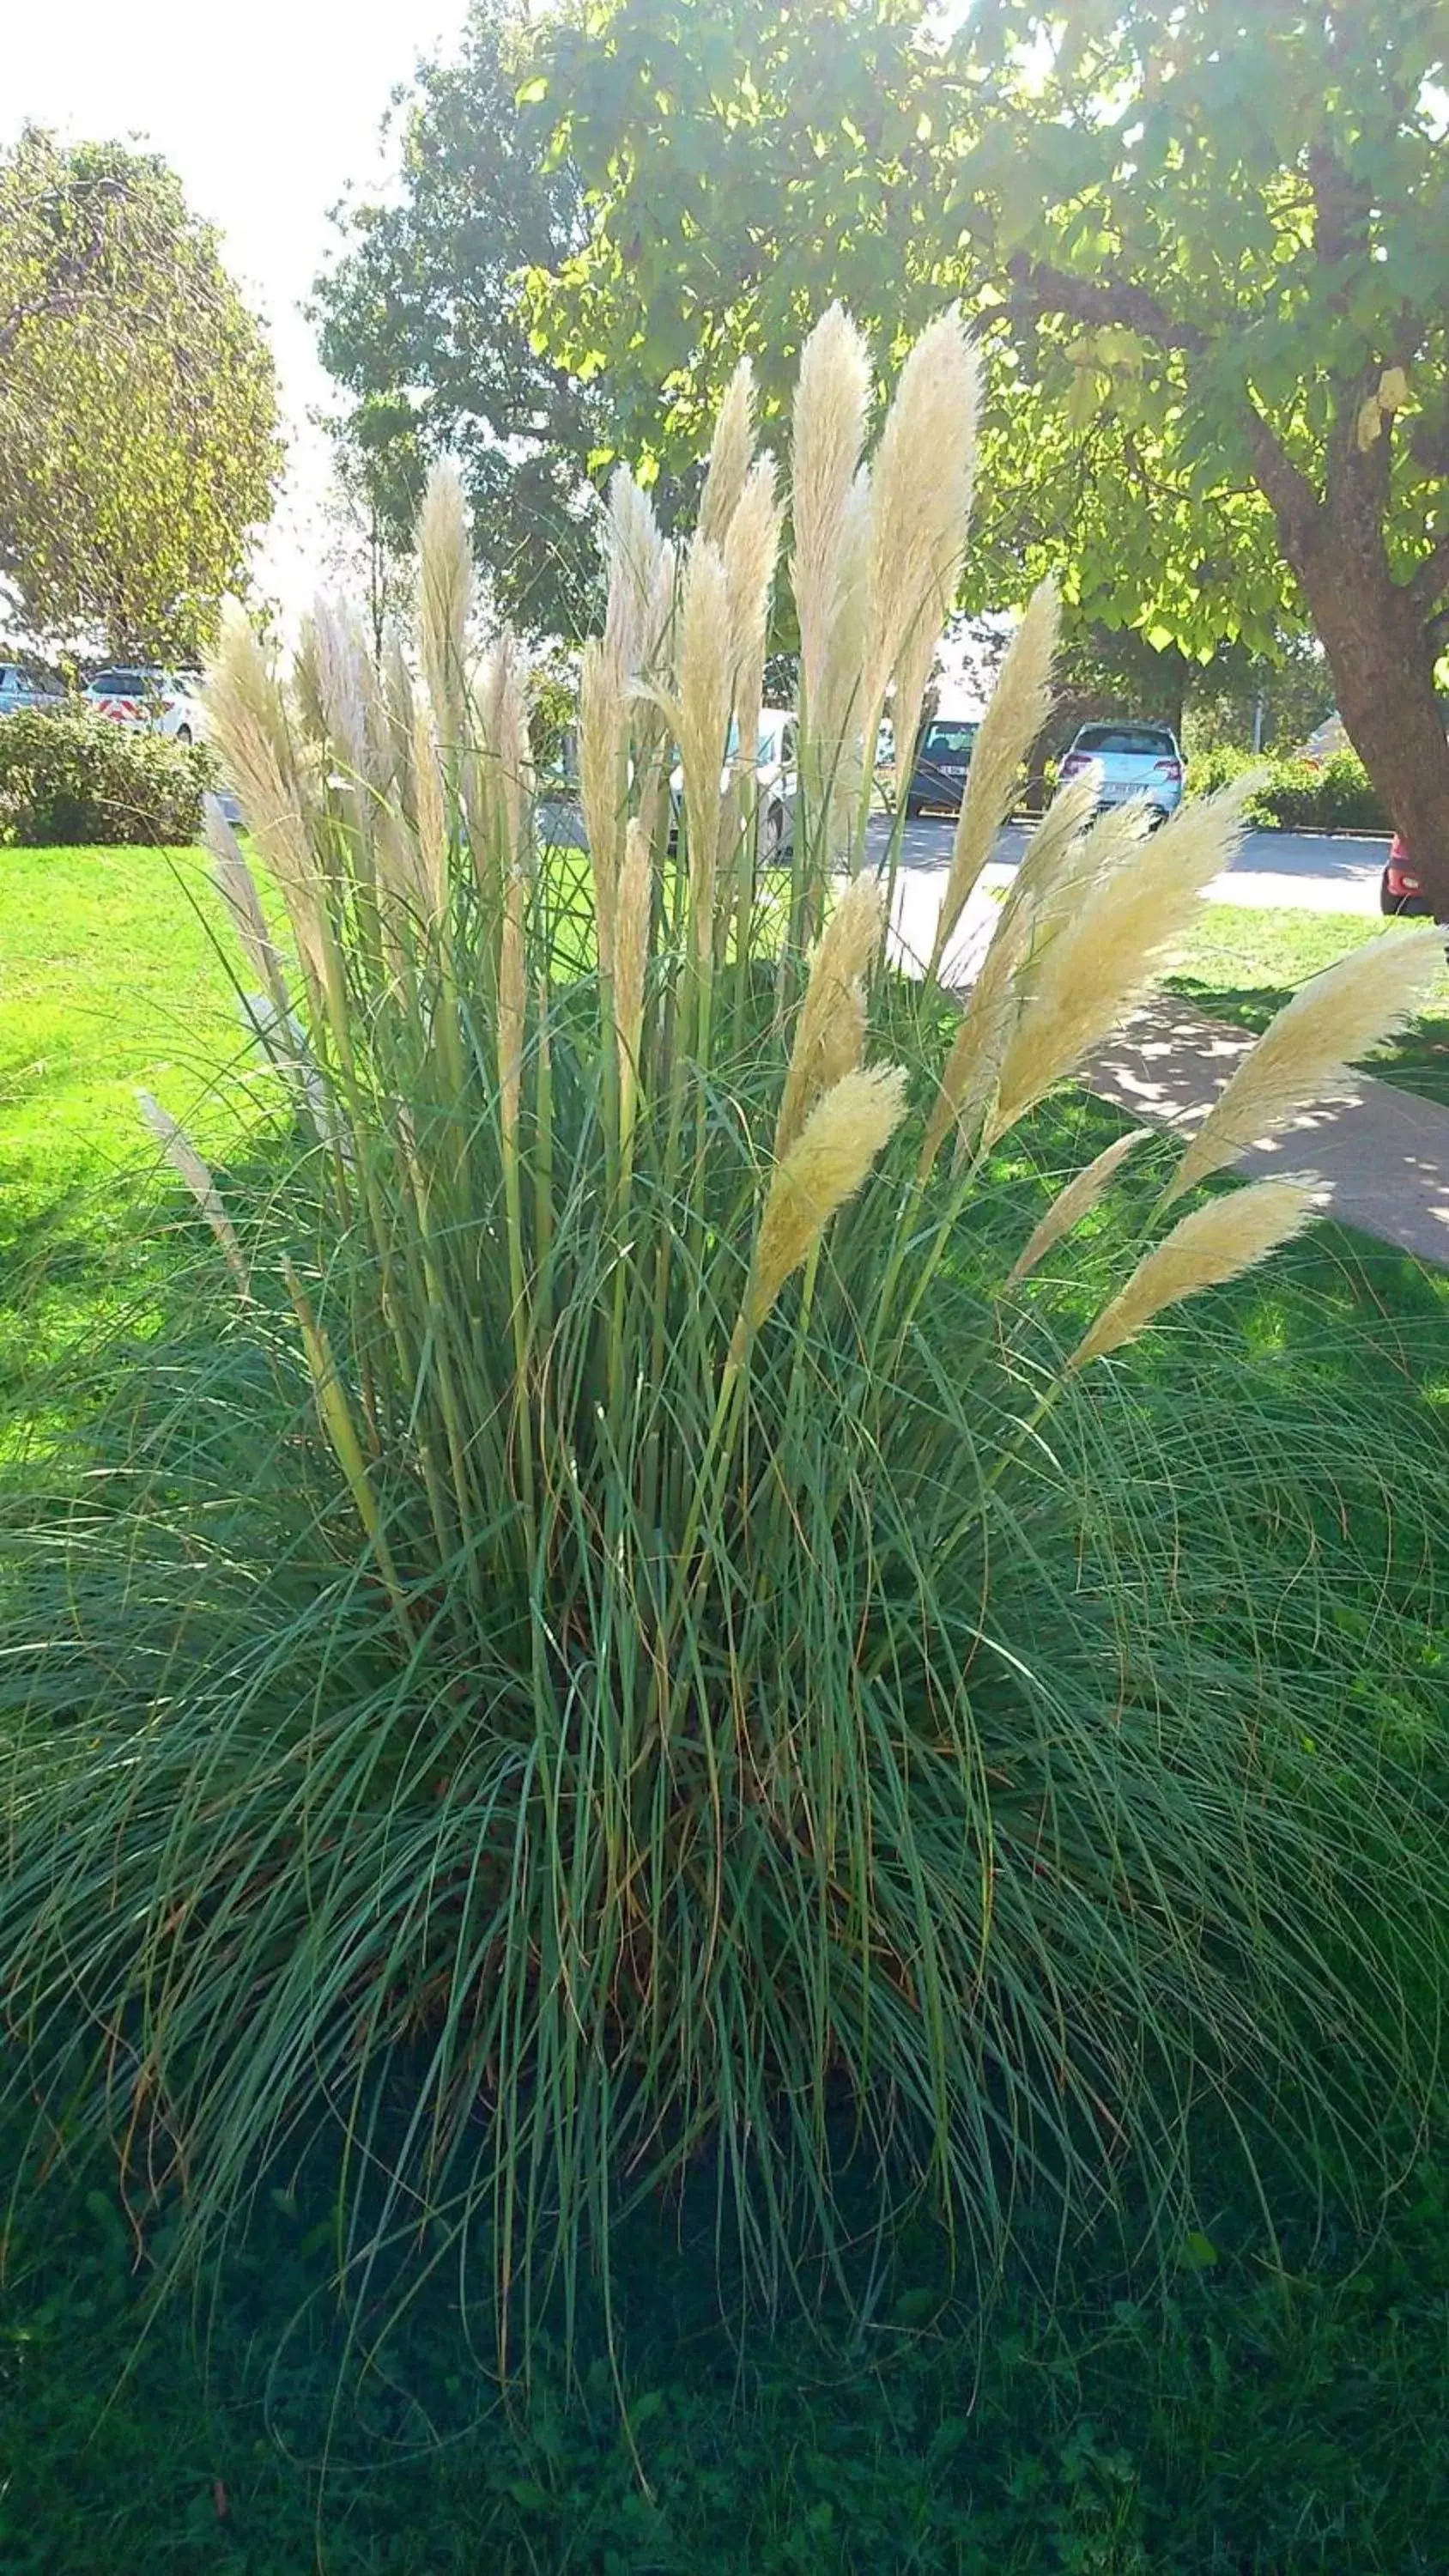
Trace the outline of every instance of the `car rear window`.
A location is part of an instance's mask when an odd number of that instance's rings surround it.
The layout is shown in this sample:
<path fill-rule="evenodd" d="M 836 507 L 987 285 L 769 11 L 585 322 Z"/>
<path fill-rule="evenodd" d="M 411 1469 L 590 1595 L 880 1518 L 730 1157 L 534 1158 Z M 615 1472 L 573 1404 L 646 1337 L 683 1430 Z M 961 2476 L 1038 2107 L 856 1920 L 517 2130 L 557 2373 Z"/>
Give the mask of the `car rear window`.
<path fill-rule="evenodd" d="M 978 728 L 974 722 L 959 723 L 935 722 L 927 727 L 921 749 L 928 756 L 969 754 L 973 748 Z"/>
<path fill-rule="evenodd" d="M 148 675 L 143 671 L 120 669 L 107 669 L 98 674 L 90 685 L 96 693 L 109 696 L 141 696 L 147 693 L 151 684 Z"/>
<path fill-rule="evenodd" d="M 1080 729 L 1073 748 L 1080 752 L 1106 754 L 1137 754 L 1157 756 L 1175 756 L 1176 748 L 1173 737 L 1167 729 L 1124 725 L 1097 725 Z"/>

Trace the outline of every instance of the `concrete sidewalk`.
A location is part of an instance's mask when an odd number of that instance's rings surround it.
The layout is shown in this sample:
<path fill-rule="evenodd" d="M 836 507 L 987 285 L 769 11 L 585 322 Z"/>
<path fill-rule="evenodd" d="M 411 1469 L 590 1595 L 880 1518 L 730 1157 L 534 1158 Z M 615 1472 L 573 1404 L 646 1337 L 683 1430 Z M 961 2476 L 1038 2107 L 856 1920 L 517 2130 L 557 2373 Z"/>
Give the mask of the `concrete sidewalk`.
<path fill-rule="evenodd" d="M 1233 1167 L 1251 1175 L 1311 1169 L 1333 1188 L 1333 1215 L 1427 1262 L 1449 1268 L 1449 1109 L 1363 1075 L 1352 1099 L 1307 1111 L 1272 1145 L 1252 1150 Z M 1143 1122 L 1169 1124 L 1191 1133 L 1253 1040 L 1249 1032 L 1206 1018 L 1172 996 L 1160 996 L 1086 1069 L 1087 1085 Z M 911 869 L 898 881 L 891 946 L 897 964 L 920 974 L 940 902 L 940 885 Z M 947 950 L 942 981 L 960 992 L 969 988 L 996 926 L 999 910 L 984 887 L 978 887 Z"/>
<path fill-rule="evenodd" d="M 1314 1170 L 1333 1189 L 1332 1215 L 1432 1264 L 1449 1267 L 1449 1110 L 1388 1083 L 1360 1076 L 1352 1099 L 1304 1111 L 1273 1144 L 1252 1149 L 1233 1168 L 1251 1175 Z M 1170 996 L 1160 996 L 1101 1054 L 1087 1071 L 1088 1086 L 1144 1123 L 1165 1122 L 1192 1132 L 1254 1038 L 1244 1030 L 1204 1018 Z"/>

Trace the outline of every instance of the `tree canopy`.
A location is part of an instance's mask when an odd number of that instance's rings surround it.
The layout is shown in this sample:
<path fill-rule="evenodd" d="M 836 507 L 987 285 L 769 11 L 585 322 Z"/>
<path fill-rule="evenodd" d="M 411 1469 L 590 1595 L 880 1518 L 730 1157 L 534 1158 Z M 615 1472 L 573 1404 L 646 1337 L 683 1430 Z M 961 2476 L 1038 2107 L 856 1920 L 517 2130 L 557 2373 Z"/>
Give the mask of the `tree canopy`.
<path fill-rule="evenodd" d="M 538 324 L 561 359 L 585 375 L 608 372 L 623 434 L 688 445 L 739 349 L 750 349 L 777 395 L 811 314 L 837 293 L 892 346 L 933 307 L 959 293 L 974 311 L 993 366 L 984 440 L 995 514 L 976 532 L 967 604 L 1018 596 L 1051 565 L 1083 620 L 1138 628 L 1154 644 L 1206 657 L 1225 642 L 1268 651 L 1307 616 L 1325 644 L 1348 727 L 1449 910 L 1449 760 L 1432 688 L 1449 580 L 1449 190 L 1442 87 L 1449 16 L 1441 0 L 1237 0 L 983 0 L 949 41 L 904 2 L 730 0 L 705 21 L 682 0 L 618 0 L 552 29 L 533 87 L 585 195 L 588 240 L 533 283 Z"/>
<path fill-rule="evenodd" d="M 0 162 L 0 573 L 19 623 L 38 642 L 99 642 L 105 650 L 187 660 L 208 642 L 221 595 L 244 587 L 249 541 L 269 515 L 281 459 L 273 365 L 264 335 L 221 265 L 212 232 L 189 213 L 177 178 L 161 160 L 108 143 L 65 147 L 31 129 Z"/>
<path fill-rule="evenodd" d="M 577 188 L 565 163 L 544 167 L 545 131 L 515 96 L 526 71 L 522 28 L 505 0 L 474 0 L 457 59 L 422 66 L 412 93 L 399 101 L 401 187 L 385 202 L 362 203 L 340 212 L 341 253 L 315 288 L 321 354 L 348 401 L 336 426 L 349 493 L 397 548 L 408 544 L 429 463 L 446 450 L 459 459 L 473 508 L 475 549 L 502 612 L 527 632 L 572 634 L 586 619 L 595 573 L 587 478 L 603 408 L 566 367 L 537 355 L 520 281 L 525 270 L 565 259 L 581 238 Z"/>

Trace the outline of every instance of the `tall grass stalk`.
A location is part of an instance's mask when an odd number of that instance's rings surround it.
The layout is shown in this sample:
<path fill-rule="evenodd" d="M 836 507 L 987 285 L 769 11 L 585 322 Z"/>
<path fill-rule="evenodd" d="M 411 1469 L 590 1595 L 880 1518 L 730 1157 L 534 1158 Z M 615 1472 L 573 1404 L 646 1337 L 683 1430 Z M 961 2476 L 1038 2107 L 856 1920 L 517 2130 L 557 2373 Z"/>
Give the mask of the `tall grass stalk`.
<path fill-rule="evenodd" d="M 505 638 L 474 666 L 460 487 L 442 472 L 423 510 L 417 661 L 396 637 L 374 665 L 355 615 L 320 610 L 289 684 L 233 620 L 210 682 L 211 725 L 288 918 L 274 927 L 239 846 L 215 836 L 231 916 L 269 1001 L 255 1023 L 294 1114 L 295 1159 L 255 1192 L 204 1175 L 200 1201 L 226 1255 L 195 1332 L 130 1359 L 69 1483 L 7 1521 L 6 1818 L 0 1970 L 18 2083 L 109 2124 L 125 2157 L 182 2180 L 181 2256 L 236 2220 L 265 2169 L 331 2122 L 346 2143 L 338 2267 L 347 2284 L 402 2294 L 444 2259 L 486 2292 L 506 2365 L 556 2294 L 567 2322 L 628 2208 L 710 2175 L 720 2240 L 767 2301 L 853 2281 L 853 2248 L 925 2197 L 984 2280 L 1032 2205 L 1092 2210 L 1134 2169 L 1170 2237 L 1200 2100 L 1314 2135 L 1352 2122 L 1358 2086 L 1412 2081 L 1411 1980 L 1432 1989 L 1435 1865 L 1416 1844 L 1412 1795 L 1370 1733 L 1321 1700 L 1308 1736 L 1278 1601 L 1214 1635 L 1190 1571 L 1219 1602 L 1235 1519 L 1123 1363 L 1086 1364 L 1262 1255 L 1309 1201 L 1109 1231 L 1092 1254 L 1098 1319 L 1024 1273 L 1106 1200 L 1122 1151 L 1101 1155 L 1034 1234 L 1000 1169 L 1000 1144 L 1142 992 L 1232 844 L 1231 796 L 1149 839 L 1066 793 L 1040 827 L 962 1018 L 885 971 L 858 796 L 883 688 L 920 689 L 922 616 L 950 605 L 972 477 L 974 366 L 953 316 L 906 371 L 873 469 L 863 461 L 868 352 L 838 310 L 811 337 L 794 412 L 793 570 L 803 649 L 801 783 L 786 920 L 758 863 L 756 806 L 729 753 L 754 741 L 781 522 L 773 469 L 752 459 L 748 379 L 731 389 L 697 534 L 677 559 L 627 472 L 604 512 L 608 612 L 584 663 L 580 756 L 589 856 L 539 846 L 518 653 Z M 1015 759 L 1051 649 L 1043 601 L 984 739 Z M 959 915 L 1000 799 L 994 772 L 972 804 L 947 902 Z M 1164 1557 L 1164 1495 L 1199 1533 Z"/>

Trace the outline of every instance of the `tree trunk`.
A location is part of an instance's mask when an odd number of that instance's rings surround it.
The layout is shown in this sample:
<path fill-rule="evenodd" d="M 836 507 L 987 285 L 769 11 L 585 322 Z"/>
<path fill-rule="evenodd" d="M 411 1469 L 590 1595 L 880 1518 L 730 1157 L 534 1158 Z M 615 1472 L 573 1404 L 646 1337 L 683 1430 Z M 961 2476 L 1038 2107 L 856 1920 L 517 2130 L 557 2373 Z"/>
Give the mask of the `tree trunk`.
<path fill-rule="evenodd" d="M 1436 916 L 1449 920 L 1449 742 L 1434 685 L 1434 648 L 1423 617 L 1406 588 L 1393 582 L 1382 559 L 1374 579 L 1355 557 L 1330 547 L 1294 563 L 1335 680 L 1338 708 L 1346 730 L 1403 842 Z"/>
<path fill-rule="evenodd" d="M 1449 582 L 1449 562 L 1438 548 L 1405 584 L 1392 579 L 1385 539 L 1392 437 L 1385 428 L 1363 447 L 1357 436 L 1358 414 L 1379 373 L 1375 364 L 1343 390 L 1328 443 L 1323 497 L 1289 458 L 1261 415 L 1252 420 L 1255 472 L 1274 510 L 1284 553 L 1299 581 L 1335 681 L 1338 710 L 1437 917 L 1449 920 L 1449 742 L 1433 682 L 1437 655 L 1432 613 Z"/>

